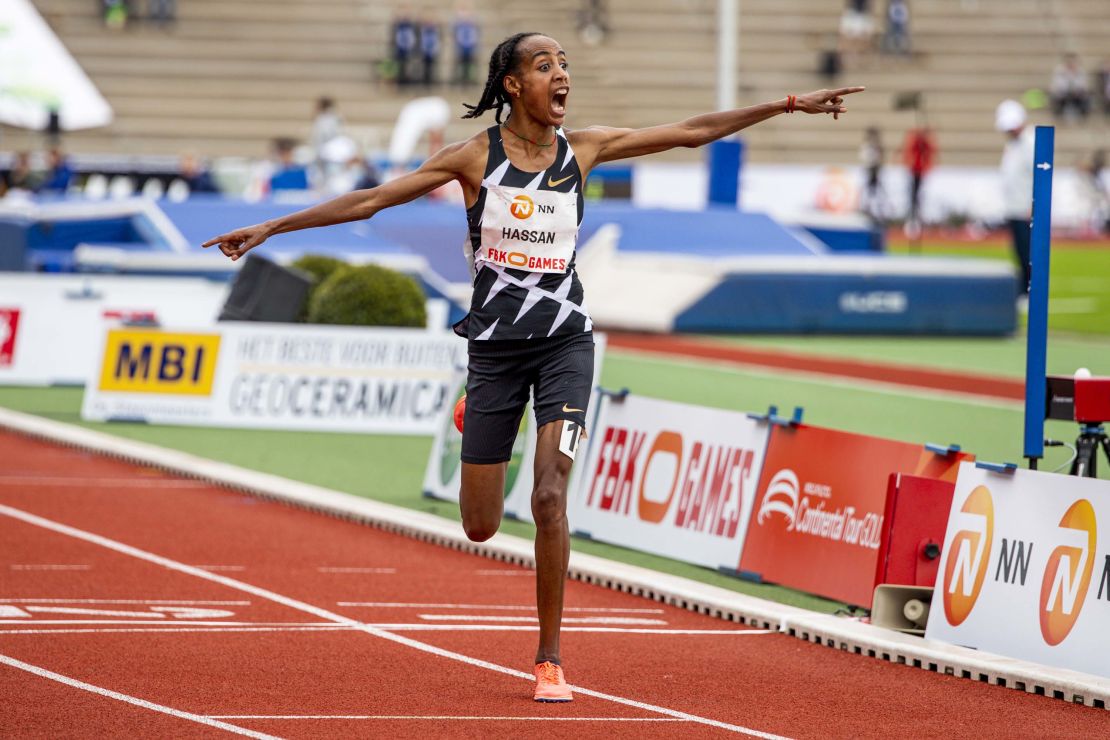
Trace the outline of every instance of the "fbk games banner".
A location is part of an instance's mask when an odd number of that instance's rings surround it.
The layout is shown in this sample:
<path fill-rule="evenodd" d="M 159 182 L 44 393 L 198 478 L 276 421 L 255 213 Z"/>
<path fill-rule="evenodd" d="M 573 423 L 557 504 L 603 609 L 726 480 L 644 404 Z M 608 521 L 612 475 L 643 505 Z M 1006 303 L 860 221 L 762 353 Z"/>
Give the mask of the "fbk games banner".
<path fill-rule="evenodd" d="M 776 427 L 772 434 L 739 568 L 764 580 L 847 603 L 867 606 L 871 603 L 882 531 L 889 474 L 896 472 L 954 481 L 959 462 L 969 456 L 959 453 L 940 455 L 918 445 L 804 425 L 788 428 Z"/>
<path fill-rule="evenodd" d="M 369 327 L 342 327 L 226 322 L 204 331 L 163 331 L 155 329 L 116 328 L 107 330 L 100 362 L 87 382 L 81 417 L 87 420 L 140 420 L 152 423 L 258 428 L 410 434 L 433 434 L 438 416 L 448 402 L 450 379 L 456 366 L 465 363 L 466 341 L 449 332 Z"/>
<path fill-rule="evenodd" d="M 932 603 L 925 637 L 1110 678 L 1110 482 L 1024 470 L 999 475 L 965 463 L 960 469 L 947 529 L 939 579 Z"/>
<path fill-rule="evenodd" d="M 767 443 L 768 425 L 748 418 L 745 414 L 627 395 L 623 400 L 604 397 L 578 485 L 573 489 L 568 516 L 573 531 L 584 533 L 595 539 L 714 568 L 733 565 L 739 558 Z"/>

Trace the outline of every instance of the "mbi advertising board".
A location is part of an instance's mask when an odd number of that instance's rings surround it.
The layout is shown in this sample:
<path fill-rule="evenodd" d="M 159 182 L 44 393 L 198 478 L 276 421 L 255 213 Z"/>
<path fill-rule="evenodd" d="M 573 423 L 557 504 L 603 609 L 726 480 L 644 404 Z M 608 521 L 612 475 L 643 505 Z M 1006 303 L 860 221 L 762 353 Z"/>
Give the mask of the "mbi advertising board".
<path fill-rule="evenodd" d="M 944 545 L 939 579 L 933 598 L 925 637 L 1110 678 L 1110 503 L 1110 483 L 1101 480 L 1022 470 L 999 475 L 965 463 L 960 467 Z"/>
<path fill-rule="evenodd" d="M 882 534 L 889 474 L 896 472 L 954 481 L 959 462 L 968 457 L 961 453 L 938 455 L 919 445 L 798 424 L 791 428 L 776 428 L 770 442 L 739 568 L 741 572 L 768 581 L 847 603 L 866 606 L 871 604 Z"/>
<path fill-rule="evenodd" d="M 432 434 L 439 414 L 447 405 L 451 376 L 457 366 L 465 363 L 466 341 L 449 332 L 383 328 L 342 327 L 226 322 L 201 331 L 169 331 L 135 328 L 110 328 L 105 336 L 101 358 L 87 384 L 81 416 L 87 420 L 142 420 L 150 423 L 257 428 L 413 434 Z"/>
<path fill-rule="evenodd" d="M 768 425 L 748 418 L 745 414 L 632 396 L 620 400 L 609 397 L 602 399 L 598 418 L 591 431 L 593 436 L 577 487 L 572 488 L 568 516 L 572 530 L 603 541 L 714 568 L 736 564 L 741 551 L 768 437 Z"/>

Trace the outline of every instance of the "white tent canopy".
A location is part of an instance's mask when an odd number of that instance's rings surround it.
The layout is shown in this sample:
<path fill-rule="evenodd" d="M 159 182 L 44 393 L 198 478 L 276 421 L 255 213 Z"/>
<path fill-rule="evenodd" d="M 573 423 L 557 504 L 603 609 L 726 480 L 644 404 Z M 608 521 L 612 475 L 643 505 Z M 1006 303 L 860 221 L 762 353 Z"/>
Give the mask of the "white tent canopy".
<path fill-rule="evenodd" d="M 40 130 L 46 127 L 51 109 L 57 109 L 61 126 L 65 131 L 108 125 L 113 117 L 111 108 L 81 68 L 28 0 L 0 0 L 0 124 Z"/>

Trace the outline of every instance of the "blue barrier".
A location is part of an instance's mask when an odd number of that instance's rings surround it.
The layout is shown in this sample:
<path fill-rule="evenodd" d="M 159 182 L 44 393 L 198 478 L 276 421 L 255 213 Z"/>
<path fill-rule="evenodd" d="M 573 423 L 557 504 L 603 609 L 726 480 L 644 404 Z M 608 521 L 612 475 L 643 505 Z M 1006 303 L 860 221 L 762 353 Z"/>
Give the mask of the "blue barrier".
<path fill-rule="evenodd" d="M 676 316 L 673 330 L 681 332 L 822 333 L 950 335 L 1007 335 L 1016 330 L 1016 314 L 1013 297 L 1017 282 L 1012 274 L 992 276 L 887 274 L 870 275 L 863 271 L 856 274 L 839 272 L 792 274 L 784 272 L 728 274 L 708 293 Z"/>

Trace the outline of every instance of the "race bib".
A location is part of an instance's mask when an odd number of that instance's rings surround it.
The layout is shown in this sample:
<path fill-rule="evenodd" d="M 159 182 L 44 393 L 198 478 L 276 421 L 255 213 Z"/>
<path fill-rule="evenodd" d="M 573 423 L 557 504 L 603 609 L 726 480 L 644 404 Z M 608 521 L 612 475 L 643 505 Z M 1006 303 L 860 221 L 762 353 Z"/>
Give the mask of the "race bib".
<path fill-rule="evenodd" d="M 565 273 L 573 257 L 578 235 L 577 193 L 531 190 L 487 184 L 487 193 L 482 219 L 482 247 L 475 256 L 476 261 L 533 272 L 548 273 Z"/>

